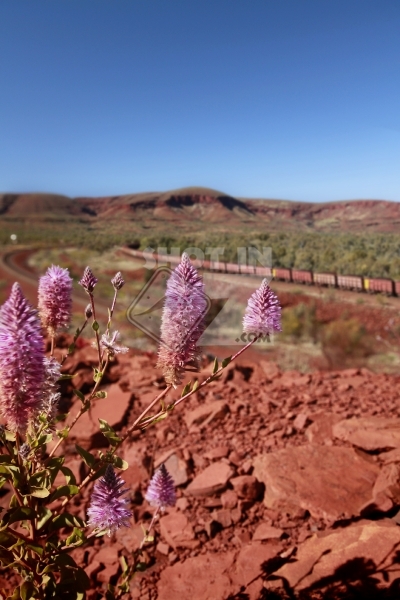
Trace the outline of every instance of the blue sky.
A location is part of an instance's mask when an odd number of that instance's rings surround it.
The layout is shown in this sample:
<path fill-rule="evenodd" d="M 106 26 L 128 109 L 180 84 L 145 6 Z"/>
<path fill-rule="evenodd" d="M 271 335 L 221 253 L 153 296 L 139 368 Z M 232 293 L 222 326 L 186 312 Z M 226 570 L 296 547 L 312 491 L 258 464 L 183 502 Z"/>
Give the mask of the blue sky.
<path fill-rule="evenodd" d="M 0 191 L 47 191 L 71 195 L 103 195 L 163 190 L 192 185 L 212 187 L 236 196 L 282 198 L 306 201 L 369 198 L 400 200 L 400 1 L 396 0 L 61 0 L 1 0 L 0 11 Z"/>

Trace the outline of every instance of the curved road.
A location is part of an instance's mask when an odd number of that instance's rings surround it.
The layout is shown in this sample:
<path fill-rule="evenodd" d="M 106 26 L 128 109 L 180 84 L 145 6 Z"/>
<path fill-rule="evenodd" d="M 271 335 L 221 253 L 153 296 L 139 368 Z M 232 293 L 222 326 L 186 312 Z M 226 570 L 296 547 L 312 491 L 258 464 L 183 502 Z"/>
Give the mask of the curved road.
<path fill-rule="evenodd" d="M 31 253 L 36 251 L 28 248 L 8 250 L 4 252 L 0 253 L 0 279 L 6 283 L 6 287 L 4 296 L 7 297 L 12 284 L 17 280 L 20 285 L 25 295 L 34 306 L 37 306 L 38 280 L 39 278 L 37 274 L 27 266 L 27 261 Z M 83 290 L 77 289 L 73 289 L 73 312 L 81 314 L 88 304 L 88 297 Z M 96 300 L 96 313 L 103 317 L 108 317 L 107 307 Z"/>

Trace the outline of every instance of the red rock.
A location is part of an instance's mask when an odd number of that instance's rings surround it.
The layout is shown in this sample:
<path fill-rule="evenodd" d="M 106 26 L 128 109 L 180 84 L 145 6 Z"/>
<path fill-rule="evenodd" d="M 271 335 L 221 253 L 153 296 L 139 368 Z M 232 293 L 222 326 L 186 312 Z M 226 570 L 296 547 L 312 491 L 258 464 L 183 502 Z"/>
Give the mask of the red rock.
<path fill-rule="evenodd" d="M 222 507 L 225 508 L 232 509 L 236 507 L 238 502 L 238 497 L 235 491 L 229 489 L 224 492 L 221 495 L 220 500 L 221 498 Z"/>
<path fill-rule="evenodd" d="M 279 368 L 277 364 L 276 363 L 263 360 L 260 360 L 260 365 L 263 371 L 267 377 L 268 379 L 272 380 L 278 377 L 280 377 L 281 373 Z"/>
<path fill-rule="evenodd" d="M 373 496 L 375 497 L 379 494 L 383 494 L 393 502 L 393 504 L 400 505 L 400 464 L 393 464 L 384 465 L 381 469 L 373 489 Z"/>
<path fill-rule="evenodd" d="M 117 562 L 116 559 L 118 555 L 118 551 L 124 547 L 118 543 L 110 544 L 104 543 L 101 547 L 99 551 L 95 554 L 95 560 L 105 565 L 113 564 Z"/>
<path fill-rule="evenodd" d="M 187 483 L 188 479 L 187 469 L 185 461 L 180 458 L 175 454 L 172 454 L 164 463 L 168 471 L 172 477 L 174 481 L 175 486 L 178 487 Z"/>
<path fill-rule="evenodd" d="M 309 511 L 316 518 L 338 518 L 358 515 L 363 505 L 371 499 L 373 487 L 380 471 L 376 465 L 365 460 L 354 450 L 349 448 L 306 445 L 307 446 L 291 447 L 272 453 L 258 456 L 254 461 L 254 476 L 266 485 L 264 503 L 269 508 L 286 508 L 289 513 L 297 506 Z"/>
<path fill-rule="evenodd" d="M 252 541 L 263 541 L 271 539 L 280 539 L 284 533 L 282 529 L 272 526 L 266 523 L 261 523 L 256 529 L 253 535 Z"/>
<path fill-rule="evenodd" d="M 400 419 L 396 419 L 373 417 L 365 417 L 363 418 L 354 418 L 340 421 L 333 428 L 333 432 L 334 436 L 342 440 L 347 441 L 365 450 L 370 451 L 388 448 L 400 448 Z"/>
<path fill-rule="evenodd" d="M 184 419 L 189 430 L 192 425 L 202 425 L 203 427 L 214 421 L 221 419 L 229 412 L 229 407 L 227 403 L 219 401 L 215 401 L 200 406 L 193 410 L 185 414 Z"/>
<path fill-rule="evenodd" d="M 134 525 L 132 519 L 130 524 L 132 524 L 130 528 L 123 527 L 117 530 L 115 535 L 117 540 L 128 552 L 132 552 L 136 551 L 139 547 L 142 541 L 144 536 L 142 527 L 139 525 Z"/>
<path fill-rule="evenodd" d="M 277 556 L 282 551 L 282 545 L 278 542 L 274 542 L 267 544 L 263 544 L 259 542 L 251 542 L 242 548 L 236 560 L 235 569 L 232 574 L 232 578 L 235 583 L 240 586 L 247 586 L 258 577 L 262 574 L 262 567 L 263 563 Z"/>
<path fill-rule="evenodd" d="M 217 510 L 212 512 L 212 518 L 224 528 L 230 527 L 232 524 L 232 520 L 231 511 L 228 509 L 224 509 L 220 510 Z"/>
<path fill-rule="evenodd" d="M 223 446 L 218 446 L 205 453 L 204 456 L 210 460 L 213 460 L 227 457 L 229 453 L 229 447 L 225 445 L 221 445 Z"/>
<path fill-rule="evenodd" d="M 133 492 L 139 490 L 144 481 L 148 480 L 148 474 L 143 465 L 143 453 L 144 449 L 142 444 L 139 442 L 134 442 L 123 448 L 123 458 L 129 465 L 127 469 L 123 473 L 123 479 Z"/>
<path fill-rule="evenodd" d="M 96 560 L 94 560 L 88 564 L 85 568 L 85 571 L 89 579 L 95 579 L 99 571 L 103 568 L 101 564 Z"/>
<path fill-rule="evenodd" d="M 274 577 L 283 577 L 295 591 L 306 589 L 312 586 L 315 591 L 319 588 L 318 582 L 334 577 L 339 582 L 346 578 L 345 571 L 340 567 L 362 560 L 368 567 L 368 576 L 378 581 L 383 587 L 388 587 L 392 581 L 400 577 L 400 566 L 396 558 L 397 549 L 400 542 L 400 529 L 392 522 L 388 520 L 381 521 L 365 521 L 327 534 L 321 537 L 314 535 L 299 546 L 295 559 L 286 564 L 274 573 Z M 354 572 L 348 569 L 348 575 L 354 585 Z"/>
<path fill-rule="evenodd" d="M 306 424 L 308 419 L 308 415 L 305 413 L 299 413 L 295 418 L 293 422 L 293 426 L 296 430 L 300 431 L 303 430 Z"/>
<path fill-rule="evenodd" d="M 224 462 L 216 462 L 213 463 L 198 475 L 195 478 L 188 486 L 185 491 L 185 493 L 195 496 L 205 496 L 212 495 L 218 492 L 223 491 L 227 483 L 233 474 L 232 468 Z"/>
<path fill-rule="evenodd" d="M 118 429 L 121 427 L 128 414 L 130 408 L 132 396 L 130 392 L 123 392 L 118 384 L 113 384 L 106 389 L 107 393 L 107 398 L 95 400 L 92 405 L 91 414 L 92 421 L 96 424 L 98 424 L 98 419 L 100 418 L 107 421 L 111 427 Z"/>
<path fill-rule="evenodd" d="M 242 460 L 241 456 L 240 456 L 236 450 L 233 450 L 229 455 L 229 460 L 234 466 L 238 466 L 241 464 Z"/>
<path fill-rule="evenodd" d="M 112 564 L 107 564 L 107 566 L 97 574 L 97 580 L 100 582 L 104 583 L 109 584 L 111 579 L 112 578 L 116 577 L 121 568 L 118 560 L 114 560 L 116 561 Z"/>
<path fill-rule="evenodd" d="M 333 413 L 320 412 L 309 416 L 312 423 L 306 430 L 305 434 L 309 442 L 313 444 L 319 445 L 323 444 L 328 445 L 332 445 L 333 431 L 332 431 L 334 424 L 341 420 L 340 416 Z"/>
<path fill-rule="evenodd" d="M 193 548 L 198 546 L 199 542 L 195 539 L 195 535 L 193 529 L 186 516 L 181 512 L 171 511 L 170 513 L 160 518 L 160 531 L 163 538 L 175 551 L 179 547 Z"/>
<path fill-rule="evenodd" d="M 249 475 L 243 475 L 231 479 L 230 482 L 238 496 L 240 498 L 253 501 L 257 499 L 260 491 L 260 485 L 255 476 Z"/>
<path fill-rule="evenodd" d="M 168 544 L 162 542 L 158 542 L 156 549 L 159 553 L 165 556 L 167 556 L 169 552 L 169 548 Z"/>
<path fill-rule="evenodd" d="M 229 596 L 231 592 L 231 582 L 228 575 L 234 561 L 234 552 L 226 553 L 210 553 L 190 558 L 183 562 L 178 562 L 174 565 L 166 568 L 162 571 L 157 587 L 158 591 L 158 600 L 186 599 L 205 600 L 226 600 Z"/>

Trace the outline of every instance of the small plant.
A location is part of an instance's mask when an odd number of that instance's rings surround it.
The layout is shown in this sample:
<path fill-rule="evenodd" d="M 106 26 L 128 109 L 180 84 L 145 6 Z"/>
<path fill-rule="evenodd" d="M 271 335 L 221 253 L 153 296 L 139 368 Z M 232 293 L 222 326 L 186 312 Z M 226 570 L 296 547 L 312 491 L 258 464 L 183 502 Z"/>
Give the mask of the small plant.
<path fill-rule="evenodd" d="M 278 300 L 265 281 L 249 300 L 244 319 L 244 331 L 252 334 L 252 341 L 221 363 L 215 358 L 212 374 L 201 382 L 196 379 L 186 384 L 180 394 L 175 393 L 186 370 L 196 368 L 199 355 L 197 343 L 204 328 L 206 306 L 203 282 L 185 254 L 168 282 L 164 307 L 158 364 L 164 375 L 166 386 L 123 433 L 117 432 L 103 419 L 99 419 L 99 429 L 109 442 L 107 451 L 94 454 L 76 445 L 76 452 L 88 469 L 88 473 L 79 486 L 72 472 L 65 464 L 62 447 L 76 423 L 96 402 L 106 402 L 106 392 L 100 388 L 107 367 L 117 354 L 129 351 L 119 343 L 119 333 L 111 328 L 118 293 L 125 283 L 120 272 L 111 280 L 114 293 L 105 330 L 101 331 L 97 320 L 94 294 L 98 280 L 88 266 L 79 283 L 88 295 L 83 324 L 76 330 L 72 343 L 59 363 L 53 356 L 59 330 L 68 326 L 71 314 L 72 281 L 67 270 L 52 266 L 39 282 L 39 313 L 27 302 L 17 282 L 13 285 L 10 296 L 0 310 L 0 408 L 6 424 L 0 428 L 0 486 L 9 485 L 13 493 L 8 509 L 2 509 L 0 525 L 0 560 L 4 569 L 17 571 L 22 580 L 8 600 L 84 599 L 90 584 L 84 569 L 70 557 L 71 550 L 91 543 L 92 538 L 112 534 L 119 528 L 128 526 L 132 511 L 123 479 L 119 473 L 129 466 L 119 455 L 122 446 L 134 430 L 145 430 L 161 420 L 198 390 L 219 377 L 224 368 L 262 336 L 280 330 L 281 309 Z M 90 323 L 99 362 L 94 370 L 92 390 L 87 394 L 74 390 L 82 405 L 68 426 L 64 426 L 65 415 L 59 413 L 60 394 L 57 381 L 74 376 L 62 373 L 64 361 L 74 352 L 78 338 Z M 122 557 L 122 574 L 116 586 L 109 585 L 105 595 L 108 600 L 120 598 L 129 591 L 130 580 L 143 565 L 141 559 L 145 544 L 153 540 L 151 532 L 160 512 L 176 503 L 174 482 L 162 464 L 152 477 L 145 498 L 156 510 L 138 551 Z M 69 503 L 89 486 L 93 486 L 86 521 L 69 512 Z M 45 355 L 44 331 L 50 339 L 50 352 Z M 56 485 L 61 477 L 65 482 Z"/>

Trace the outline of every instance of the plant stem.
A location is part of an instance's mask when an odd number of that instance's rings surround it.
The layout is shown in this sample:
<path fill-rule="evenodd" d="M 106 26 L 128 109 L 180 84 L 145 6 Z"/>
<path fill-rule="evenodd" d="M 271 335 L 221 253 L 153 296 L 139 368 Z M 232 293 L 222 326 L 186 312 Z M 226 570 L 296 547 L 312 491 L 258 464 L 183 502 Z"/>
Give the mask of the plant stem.
<path fill-rule="evenodd" d="M 82 404 L 82 406 L 79 411 L 76 415 L 68 429 L 67 436 L 71 430 L 82 415 L 86 410 Z M 57 442 L 50 453 L 48 458 L 46 460 L 45 465 L 50 460 L 62 442 L 66 438 L 62 437 Z M 102 380 L 102 376 L 96 383 L 91 393 L 88 398 L 85 402 L 93 400 L 95 394 Z M 103 374 L 106 369 L 108 365 L 109 359 L 108 354 L 105 362 L 103 368 L 100 369 Z"/>
<path fill-rule="evenodd" d="M 185 395 L 175 401 L 167 407 L 170 410 L 174 408 L 195 393 L 200 389 L 208 384 L 226 368 L 221 366 L 215 373 L 211 375 L 205 380 L 194 390 L 192 390 Z M 251 345 L 255 343 L 259 337 L 258 335 L 250 342 L 245 346 L 239 350 L 236 354 L 231 357 L 229 364 L 235 360 L 239 356 L 248 349 Z M 164 414 L 165 411 L 159 411 L 157 414 L 150 417 L 144 421 L 138 425 L 144 428 L 150 425 L 155 420 Z"/>
<path fill-rule="evenodd" d="M 96 344 L 98 353 L 99 363 L 99 370 L 101 370 L 102 358 L 101 352 L 100 341 L 98 330 L 97 328 L 95 331 L 96 340 Z M 89 293 L 90 300 L 92 311 L 93 317 L 93 321 L 91 322 L 95 323 L 96 322 L 96 318 L 95 307 L 94 298 L 92 293 Z"/>
<path fill-rule="evenodd" d="M 146 542 L 147 539 L 153 527 L 158 515 L 160 508 L 158 506 L 153 516 L 146 534 L 143 539 L 140 545 L 139 550 L 141 550 Z"/>

